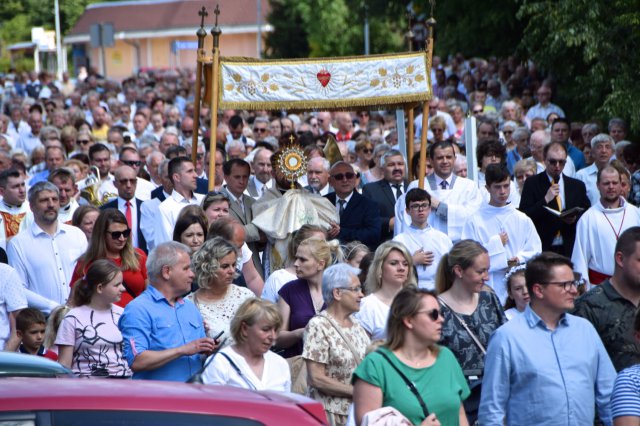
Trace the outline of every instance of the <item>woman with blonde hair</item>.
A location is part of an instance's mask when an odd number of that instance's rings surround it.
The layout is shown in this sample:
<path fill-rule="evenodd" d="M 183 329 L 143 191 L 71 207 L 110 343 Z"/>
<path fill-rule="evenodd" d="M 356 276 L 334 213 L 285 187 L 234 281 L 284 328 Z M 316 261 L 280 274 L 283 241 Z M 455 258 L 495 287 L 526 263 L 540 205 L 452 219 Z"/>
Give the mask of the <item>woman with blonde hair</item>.
<path fill-rule="evenodd" d="M 387 241 L 379 246 L 375 252 L 373 262 L 369 268 L 365 285 L 367 296 L 362 299 L 360 310 L 356 315 L 357 318 L 373 340 L 386 338 L 386 325 L 390 307 L 393 300 L 400 290 L 408 285 L 418 283 L 414 272 L 412 256 L 403 244 L 393 241 Z"/>
<path fill-rule="evenodd" d="M 359 168 L 362 174 L 366 173 L 372 165 L 373 159 L 373 154 L 374 150 L 373 145 L 369 140 L 365 139 L 358 141 L 355 145 L 356 160 L 354 164 Z M 363 175 L 363 184 L 369 183 Z"/>
<path fill-rule="evenodd" d="M 394 420 L 384 424 L 407 425 L 469 425 L 462 404 L 470 392 L 461 369 L 455 357 L 447 347 L 439 346 L 443 318 L 435 293 L 409 285 L 398 293 L 390 307 L 385 345 L 368 354 L 353 374 L 353 396 L 356 424 L 362 424 L 364 417 L 368 420 L 384 411 L 396 410 Z"/>
<path fill-rule="evenodd" d="M 435 116 L 430 120 L 429 125 L 429 129 L 432 133 L 432 143 L 444 141 L 445 140 L 444 136 L 446 129 L 446 123 L 444 119 L 440 116 Z"/>
<path fill-rule="evenodd" d="M 230 242 L 220 237 L 216 237 L 206 241 L 198 251 L 192 255 L 192 268 L 195 275 L 195 280 L 199 289 L 187 296 L 196 306 L 200 312 L 207 326 L 209 336 L 218 340 L 227 339 L 226 345 L 234 343 L 233 336 L 229 335 L 231 322 L 241 304 L 254 296 L 252 291 L 244 287 L 239 287 L 233 283 L 236 273 L 237 248 Z"/>
<path fill-rule="evenodd" d="M 203 374 L 203 382 L 206 384 L 234 386 L 252 390 L 265 390 L 285 392 L 290 392 L 291 382 L 289 366 L 285 359 L 270 350 L 275 341 L 278 330 L 283 322 L 276 305 L 270 302 L 253 297 L 246 300 L 240 305 L 231 321 L 230 328 L 231 335 L 235 343 L 225 347 L 215 354 Z"/>
<path fill-rule="evenodd" d="M 484 357 L 489 338 L 494 331 L 507 321 L 498 297 L 486 284 L 489 278 L 489 256 L 487 250 L 476 241 L 468 239 L 459 241 L 441 258 L 436 276 L 436 285 L 444 316 L 444 320 L 440 344 L 449 348 L 457 358 L 472 391 L 470 398 L 465 401 L 465 408 L 470 424 L 475 422 L 480 399 L 481 381 L 484 368 Z"/>
<path fill-rule="evenodd" d="M 533 176 L 537 174 L 537 166 L 535 160 L 532 158 L 526 158 L 518 161 L 514 166 L 514 176 L 517 186 L 519 193 L 521 194 L 523 189 L 524 183 L 527 178 Z"/>
<path fill-rule="evenodd" d="M 324 270 L 332 264 L 332 256 L 339 248 L 339 243 L 335 240 L 330 242 L 316 238 L 310 238 L 301 242 L 297 249 L 294 263 L 297 279 L 285 284 L 279 291 L 278 307 L 283 319 L 283 326 L 278 334 L 277 346 L 284 349 L 283 356 L 289 358 L 301 355 L 303 348 L 303 336 L 305 328 L 312 317 L 326 308 L 322 294 L 322 278 Z"/>
<path fill-rule="evenodd" d="M 131 230 L 124 214 L 117 209 L 109 208 L 100 212 L 92 231 L 88 249 L 78 261 L 72 277 L 72 283 L 84 276 L 93 262 L 99 259 L 109 259 L 121 268 L 123 275 L 123 284 L 125 291 L 120 299 L 115 304 L 124 308 L 132 300 L 143 292 L 146 288 L 148 279 L 146 265 L 147 256 L 142 250 L 133 247 L 131 236 Z"/>

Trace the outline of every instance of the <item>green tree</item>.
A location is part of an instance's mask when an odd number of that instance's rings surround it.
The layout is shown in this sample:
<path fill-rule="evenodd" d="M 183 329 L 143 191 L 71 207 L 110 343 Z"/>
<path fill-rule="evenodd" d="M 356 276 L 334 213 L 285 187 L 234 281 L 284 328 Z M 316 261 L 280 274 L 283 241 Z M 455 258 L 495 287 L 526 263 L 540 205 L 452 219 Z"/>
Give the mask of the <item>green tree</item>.
<path fill-rule="evenodd" d="M 295 6 L 298 0 L 270 0 L 271 10 L 267 17 L 267 21 L 276 29 L 266 35 L 266 57 L 273 58 L 299 58 L 308 57 L 310 49 L 307 38 L 308 34 L 306 27 L 302 23 L 302 18 L 298 9 Z"/>
<path fill-rule="evenodd" d="M 637 82 L 640 59 L 636 53 L 640 45 L 640 33 L 637 29 L 640 22 L 640 6 L 638 0 L 564 0 L 560 2 L 548 0 L 519 0 L 521 6 L 518 17 L 528 22 L 520 47 L 522 54 L 532 58 L 558 80 L 558 100 L 571 118 L 580 120 L 599 119 L 605 123 L 610 118 L 616 116 L 626 119 L 635 133 L 640 132 L 640 109 L 637 100 L 640 96 L 640 86 Z"/>

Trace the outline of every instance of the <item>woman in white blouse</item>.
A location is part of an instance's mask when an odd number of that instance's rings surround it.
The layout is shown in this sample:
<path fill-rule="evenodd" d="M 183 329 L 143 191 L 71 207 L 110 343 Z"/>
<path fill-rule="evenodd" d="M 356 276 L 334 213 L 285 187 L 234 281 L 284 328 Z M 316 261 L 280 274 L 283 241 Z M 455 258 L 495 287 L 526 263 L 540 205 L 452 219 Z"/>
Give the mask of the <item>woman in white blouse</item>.
<path fill-rule="evenodd" d="M 290 370 L 286 360 L 270 350 L 275 341 L 277 331 L 282 323 L 282 319 L 276 306 L 271 302 L 255 298 L 249 298 L 239 307 L 231 323 L 231 335 L 236 343 L 226 347 L 216 354 L 204 371 L 203 380 L 204 384 L 228 385 L 253 390 L 265 390 L 289 392 L 291 385 Z"/>

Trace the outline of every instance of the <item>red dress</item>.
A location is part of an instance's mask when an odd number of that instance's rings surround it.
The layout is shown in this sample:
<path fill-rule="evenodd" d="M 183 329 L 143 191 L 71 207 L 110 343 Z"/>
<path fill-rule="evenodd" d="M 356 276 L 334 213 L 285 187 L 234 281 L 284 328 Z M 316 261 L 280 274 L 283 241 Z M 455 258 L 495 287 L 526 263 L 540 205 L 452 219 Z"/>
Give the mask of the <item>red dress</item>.
<path fill-rule="evenodd" d="M 140 266 L 138 270 L 131 270 L 123 271 L 123 281 L 126 289 L 121 298 L 115 305 L 119 306 L 124 308 L 134 297 L 130 292 L 137 297 L 139 295 L 146 289 L 147 273 L 146 264 L 147 256 L 142 250 L 135 248 L 136 253 L 138 257 Z M 74 271 L 71 282 L 71 286 L 84 275 L 86 269 L 78 262 Z M 116 265 L 121 266 L 121 258 L 111 259 Z"/>

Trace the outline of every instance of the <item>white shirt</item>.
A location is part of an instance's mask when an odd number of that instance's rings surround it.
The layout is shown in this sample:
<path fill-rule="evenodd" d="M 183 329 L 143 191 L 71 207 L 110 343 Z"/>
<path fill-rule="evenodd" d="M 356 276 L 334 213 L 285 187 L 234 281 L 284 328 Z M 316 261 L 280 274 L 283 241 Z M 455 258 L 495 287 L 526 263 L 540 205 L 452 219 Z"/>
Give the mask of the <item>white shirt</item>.
<path fill-rule="evenodd" d="M 433 290 L 435 289 L 435 277 L 440 260 L 443 255 L 449 252 L 452 246 L 451 239 L 445 234 L 428 226 L 422 229 L 417 228 L 411 225 L 402 233 L 395 236 L 393 240 L 404 244 L 412 255 L 421 248 L 426 252 L 433 252 L 434 256 L 433 262 L 430 266 L 422 265 L 415 265 L 418 275 L 418 287 Z"/>
<path fill-rule="evenodd" d="M 138 235 L 138 220 L 137 203 L 135 198 L 129 201 L 130 202 L 131 218 L 131 233 L 132 243 L 134 247 L 139 248 Z M 117 200 L 118 209 L 126 218 L 126 202 L 128 201 L 120 197 L 118 197 Z"/>
<path fill-rule="evenodd" d="M 60 208 L 58 215 L 58 222 L 61 223 L 71 225 L 72 218 L 75 211 L 79 208 L 79 204 L 76 200 L 72 198 L 68 205 Z"/>
<path fill-rule="evenodd" d="M 252 182 L 256 189 L 257 195 L 256 197 L 253 197 L 256 200 L 260 199 L 265 192 L 273 187 L 274 181 L 275 180 L 271 179 L 265 183 L 263 183 L 253 175 L 250 178 L 249 186 Z M 248 190 L 247 188 L 244 192 L 245 195 L 252 197 Z"/>
<path fill-rule="evenodd" d="M 574 264 L 574 270 L 582 274 L 583 278 L 589 282 L 588 270 L 590 269 L 612 277 L 615 267 L 614 254 L 618 236 L 628 228 L 640 225 L 640 212 L 637 208 L 620 198 L 621 206 L 617 208 L 605 209 L 600 200 L 587 210 L 580 218 L 577 223 L 575 241 L 571 259 Z"/>
<path fill-rule="evenodd" d="M 594 162 L 594 164 L 580 170 L 576 173 L 575 178 L 581 181 L 585 184 L 588 197 L 592 206 L 594 206 L 598 203 L 600 199 L 600 195 L 599 191 L 597 187 L 597 175 L 598 171 L 597 167 Z"/>
<path fill-rule="evenodd" d="M 227 346 L 214 355 L 214 359 L 210 363 L 204 371 L 202 378 L 204 383 L 208 385 L 226 385 L 253 390 L 265 390 L 281 392 L 290 392 L 291 386 L 290 368 L 286 360 L 282 357 L 271 351 L 267 351 L 264 355 L 264 365 L 262 378 L 258 378 L 244 358 L 234 350 L 232 346 Z M 221 354 L 227 355 L 232 361 L 240 372 L 239 374 L 226 357 Z"/>
<path fill-rule="evenodd" d="M 386 331 L 387 321 L 389 314 L 390 306 L 384 304 L 375 294 L 371 294 L 361 299 L 360 310 L 354 314 L 356 318 L 365 329 L 371 335 L 371 341 L 382 339 L 386 339 Z"/>
<path fill-rule="evenodd" d="M 27 155 L 27 157 L 30 157 L 33 150 L 38 147 L 44 147 L 40 140 L 38 136 L 33 135 L 33 133 L 30 132 L 21 134 L 16 144 L 16 148 L 24 151 Z"/>
<path fill-rule="evenodd" d="M 271 273 L 265 281 L 261 298 L 272 302 L 277 303 L 279 296 L 278 292 L 285 284 L 289 282 L 298 279 L 296 275 L 290 272 L 285 269 L 281 269 Z"/>
<path fill-rule="evenodd" d="M 501 303 L 505 303 L 507 296 L 507 291 L 504 278 L 508 269 L 508 260 L 516 256 L 520 263 L 525 262 L 542 251 L 541 242 L 534 224 L 530 218 L 515 208 L 514 204 L 509 204 L 503 207 L 497 207 L 484 203 L 476 213 L 467 220 L 462 232 L 462 238 L 476 240 L 486 248 L 490 257 L 489 278 L 488 285 L 493 288 Z M 507 244 L 503 245 L 500 236 L 500 232 L 506 232 L 508 236 Z"/>
<path fill-rule="evenodd" d="M 14 206 L 6 204 L 4 200 L 0 200 L 0 246 L 6 250 L 8 241 L 20 232 L 28 228 L 33 219 L 30 210 L 28 201 L 23 202 L 22 206 Z"/>
<path fill-rule="evenodd" d="M 58 223 L 58 229 L 53 237 L 45 232 L 34 222 L 28 229 L 20 233 L 9 242 L 7 253 L 9 260 L 9 264 L 15 268 L 27 293 L 27 299 L 30 306 L 41 310 L 47 313 L 57 306 L 66 303 L 70 290 L 70 281 L 78 258 L 86 251 L 88 243 L 85 235 L 80 229 L 72 226 Z"/>
<path fill-rule="evenodd" d="M 15 270 L 8 265 L 0 264 L 0 350 L 1 352 L 10 336 L 10 327 L 9 314 L 28 307 L 27 300 L 20 278 Z"/>
<path fill-rule="evenodd" d="M 349 202 L 353 195 L 353 190 L 348 196 L 343 199 L 337 196 L 337 193 L 336 196 L 336 204 L 335 206 L 338 217 L 340 217 L 340 200 L 344 200 L 345 201 L 343 209 L 346 210 Z"/>
<path fill-rule="evenodd" d="M 192 199 L 187 199 L 180 195 L 175 189 L 169 197 L 159 205 L 157 214 L 154 215 L 156 225 L 153 237 L 153 242 L 155 247 L 164 242 L 172 240 L 174 227 L 181 210 L 186 206 L 191 205 L 200 205 L 204 195 L 195 193 L 192 193 Z"/>

